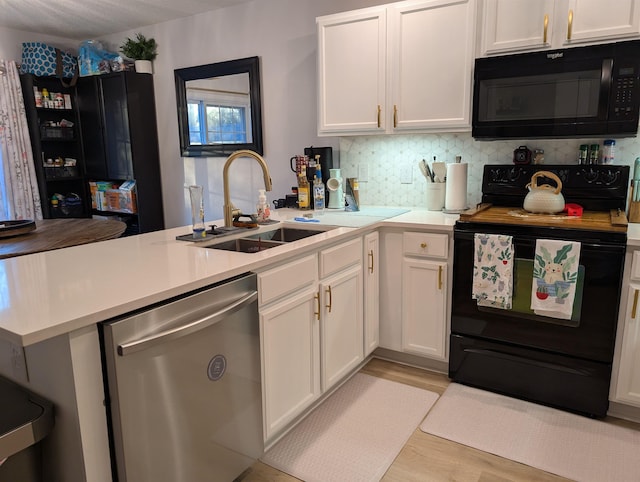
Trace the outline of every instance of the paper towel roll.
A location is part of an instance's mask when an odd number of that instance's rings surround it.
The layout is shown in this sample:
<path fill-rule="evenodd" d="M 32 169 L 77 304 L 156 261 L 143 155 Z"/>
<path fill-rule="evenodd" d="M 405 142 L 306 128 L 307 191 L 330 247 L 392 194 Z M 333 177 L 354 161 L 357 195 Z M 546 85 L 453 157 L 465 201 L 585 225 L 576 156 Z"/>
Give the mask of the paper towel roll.
<path fill-rule="evenodd" d="M 464 211 L 467 207 L 467 181 L 468 163 L 448 163 L 446 171 L 446 182 L 445 205 L 445 211 Z"/>

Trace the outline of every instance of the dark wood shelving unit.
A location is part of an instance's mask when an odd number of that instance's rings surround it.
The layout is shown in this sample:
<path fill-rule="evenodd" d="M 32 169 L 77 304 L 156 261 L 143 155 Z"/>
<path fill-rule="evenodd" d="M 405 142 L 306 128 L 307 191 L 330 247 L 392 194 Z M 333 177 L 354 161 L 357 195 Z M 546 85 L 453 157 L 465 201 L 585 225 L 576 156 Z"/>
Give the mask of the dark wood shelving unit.
<path fill-rule="evenodd" d="M 164 229 L 164 223 L 153 80 L 151 75 L 126 71 L 80 78 L 77 85 L 78 105 L 85 159 L 86 181 L 108 181 L 117 185 L 129 180 L 134 180 L 136 184 L 136 213 L 127 213 L 93 209 L 92 213 L 105 216 L 117 216 L 128 224 L 126 235 Z"/>
<path fill-rule="evenodd" d="M 44 218 L 90 217 L 89 207 L 88 188 L 85 181 L 83 152 L 79 132 L 76 89 L 64 87 L 57 77 L 38 77 L 31 74 L 20 75 L 27 119 L 30 135 L 36 174 Z M 71 108 L 57 108 L 37 107 L 34 88 L 41 92 L 45 89 L 52 93 L 68 94 L 71 100 Z M 45 166 L 46 159 L 54 160 L 58 158 L 71 158 L 76 160 L 76 166 L 58 167 Z M 74 123 L 72 127 L 51 127 L 46 124 L 52 122 L 58 123 L 64 120 Z M 66 200 L 52 205 L 52 198 L 56 195 L 61 195 Z M 51 169 L 60 169 L 60 172 L 52 172 Z"/>

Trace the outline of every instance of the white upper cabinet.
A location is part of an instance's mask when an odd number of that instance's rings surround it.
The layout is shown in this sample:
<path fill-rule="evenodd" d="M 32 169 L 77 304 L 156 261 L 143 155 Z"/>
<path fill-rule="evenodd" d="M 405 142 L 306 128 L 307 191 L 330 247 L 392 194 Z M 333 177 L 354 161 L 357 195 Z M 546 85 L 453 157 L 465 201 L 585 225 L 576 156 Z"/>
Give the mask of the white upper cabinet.
<path fill-rule="evenodd" d="M 476 0 L 412 0 L 318 18 L 318 135 L 363 134 L 407 132 L 461 131 L 470 129 L 471 79 L 475 45 Z"/>
<path fill-rule="evenodd" d="M 383 106 L 386 96 L 385 74 L 386 66 L 386 7 L 376 7 L 319 18 L 317 22 L 318 30 L 318 129 L 320 133 L 335 133 L 359 131 L 376 132 L 384 132 Z"/>
<path fill-rule="evenodd" d="M 605 3 L 601 0 L 484 0 L 481 15 L 481 37 L 480 56 L 529 50 L 541 50 L 549 48 L 564 48 L 576 45 L 629 39 L 640 35 L 640 14 L 638 0 L 617 0 Z"/>
<path fill-rule="evenodd" d="M 470 104 L 475 31 L 475 5 L 473 1 L 425 0 L 395 4 L 389 7 L 388 26 L 388 50 L 391 97 L 387 111 L 388 116 L 387 123 L 395 132 L 468 128 L 470 124 Z"/>

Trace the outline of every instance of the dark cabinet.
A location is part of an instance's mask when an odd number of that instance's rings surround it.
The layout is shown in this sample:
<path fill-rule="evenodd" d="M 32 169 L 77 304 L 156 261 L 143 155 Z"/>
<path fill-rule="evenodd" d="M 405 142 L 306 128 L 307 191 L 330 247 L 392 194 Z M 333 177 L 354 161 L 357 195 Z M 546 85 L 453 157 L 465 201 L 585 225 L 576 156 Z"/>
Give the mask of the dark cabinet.
<path fill-rule="evenodd" d="M 88 187 L 85 182 L 83 156 L 77 108 L 77 98 L 75 89 L 62 86 L 61 81 L 55 77 L 38 77 L 31 74 L 24 74 L 20 76 L 39 191 L 44 218 L 77 217 L 86 217 L 90 215 Z"/>
<path fill-rule="evenodd" d="M 77 85 L 78 109 L 81 127 L 87 182 L 111 182 L 116 186 L 127 181 L 135 181 L 136 213 L 109 213 L 97 205 L 96 213 L 118 215 L 129 224 L 129 233 L 154 231 L 164 228 L 164 224 L 153 81 L 152 75 L 131 72 L 120 72 L 80 78 Z"/>

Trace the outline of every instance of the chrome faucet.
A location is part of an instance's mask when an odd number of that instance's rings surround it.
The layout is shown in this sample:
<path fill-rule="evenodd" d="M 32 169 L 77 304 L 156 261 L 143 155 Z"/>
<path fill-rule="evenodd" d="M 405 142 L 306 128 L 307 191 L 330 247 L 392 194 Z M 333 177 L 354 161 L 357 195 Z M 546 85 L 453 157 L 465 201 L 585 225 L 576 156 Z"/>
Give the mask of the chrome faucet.
<path fill-rule="evenodd" d="M 231 202 L 229 192 L 229 187 L 228 170 L 231 164 L 236 158 L 243 157 L 250 157 L 257 161 L 263 171 L 265 190 L 267 191 L 271 191 L 272 185 L 268 168 L 265 160 L 256 152 L 249 150 L 239 150 L 232 153 L 227 159 L 224 166 L 223 173 L 224 207 L 223 205 L 225 227 L 231 227 L 233 224 L 233 216 L 240 214 L 239 210 L 235 208 Z"/>

